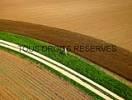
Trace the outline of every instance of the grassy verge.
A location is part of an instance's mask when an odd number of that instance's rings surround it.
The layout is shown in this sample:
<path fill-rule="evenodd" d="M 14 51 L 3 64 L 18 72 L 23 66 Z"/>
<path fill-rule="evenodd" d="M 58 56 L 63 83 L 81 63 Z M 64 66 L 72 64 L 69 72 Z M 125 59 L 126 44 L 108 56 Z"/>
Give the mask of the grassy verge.
<path fill-rule="evenodd" d="M 100 70 L 96 67 L 95 66 L 90 64 L 82 59 L 69 53 L 66 55 L 64 55 L 60 53 L 60 49 L 56 47 L 55 46 L 53 47 L 57 49 L 53 51 L 47 51 L 43 52 L 42 50 L 35 50 L 38 52 L 55 60 L 59 62 L 76 71 L 89 78 L 105 87 L 117 94 L 123 97 L 128 100 L 131 100 L 132 94 L 132 88 L 127 86 L 119 81 L 108 75 L 104 72 Z M 52 45 L 38 40 L 32 39 L 31 38 L 18 35 L 10 33 L 2 32 L 0 32 L 0 39 L 2 39 L 11 42 L 21 45 L 25 45 L 27 46 L 34 47 L 34 45 L 39 46 L 52 46 Z"/>

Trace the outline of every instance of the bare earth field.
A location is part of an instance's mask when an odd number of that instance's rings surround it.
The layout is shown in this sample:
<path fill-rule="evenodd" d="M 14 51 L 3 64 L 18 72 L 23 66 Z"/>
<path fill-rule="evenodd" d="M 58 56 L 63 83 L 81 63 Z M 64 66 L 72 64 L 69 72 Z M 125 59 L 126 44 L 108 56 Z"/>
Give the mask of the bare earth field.
<path fill-rule="evenodd" d="M 4 20 L 0 20 L 0 30 L 5 31 L 12 32 L 28 36 L 57 45 L 58 46 L 62 46 L 67 45 L 73 47 L 76 45 L 85 45 L 89 44 L 94 45 L 109 45 L 106 43 L 111 43 L 117 46 L 117 52 L 80 52 L 76 51 L 77 54 L 87 59 L 92 61 L 97 64 L 131 81 L 132 81 L 132 27 L 132 0 L 75 0 L 36 0 L 15 0 L 11 1 L 7 0 L 1 0 L 0 5 L 0 19 L 4 19 L 15 20 L 13 21 Z M 17 21 L 31 22 L 30 23 L 14 22 Z M 29 23 L 42 24 L 40 25 L 34 25 Z M 56 29 L 59 28 L 65 29 L 70 31 Z M 45 27 L 47 26 L 57 27 L 57 28 Z M 82 33 L 80 34 L 74 33 L 74 32 Z M 75 31 L 73 32 L 69 32 L 71 31 Z M 74 50 L 71 51 L 74 52 Z"/>
<path fill-rule="evenodd" d="M 86 35 L 95 37 L 99 39 L 104 40 L 107 42 L 112 43 L 129 50 L 132 51 L 132 4 L 132 0 L 1 0 L 0 3 L 0 18 L 3 19 L 8 19 L 13 20 L 22 21 L 40 24 L 69 30 L 76 32 L 78 32 Z"/>
<path fill-rule="evenodd" d="M 61 99 L 68 100 L 70 99 L 75 100 L 89 100 L 93 99 L 91 97 L 84 94 L 74 87 L 72 86 L 67 82 L 66 82 L 45 69 L 41 70 L 37 67 L 38 65 L 32 63 L 20 58 L 19 57 L 8 53 L 0 50 L 0 100 L 51 100 L 49 99 L 63 100 Z"/>

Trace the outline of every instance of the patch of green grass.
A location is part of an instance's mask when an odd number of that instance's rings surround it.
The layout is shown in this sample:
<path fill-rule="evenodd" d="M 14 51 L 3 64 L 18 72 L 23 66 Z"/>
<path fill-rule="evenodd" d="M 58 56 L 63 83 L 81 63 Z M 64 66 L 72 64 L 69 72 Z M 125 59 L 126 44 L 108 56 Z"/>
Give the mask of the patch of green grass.
<path fill-rule="evenodd" d="M 119 81 L 115 79 L 111 76 L 110 76 L 106 73 L 100 70 L 96 67 L 95 66 L 90 64 L 82 59 L 79 58 L 79 57 L 72 55 L 74 54 L 69 53 L 66 55 L 61 54 L 60 51 L 61 49 L 57 47 L 54 46 L 54 47 L 55 48 L 58 50 L 50 51 L 46 51 L 44 52 L 41 50 L 36 51 L 55 60 L 59 62 L 76 71 L 87 77 L 101 85 L 117 94 L 122 97 L 123 97 L 128 100 L 131 100 L 132 94 L 132 88 L 127 86 Z M 38 46 L 52 46 L 54 45 L 49 44 L 38 40 L 36 40 L 28 37 L 17 35 L 12 33 L 0 32 L 0 39 L 15 43 L 20 45 L 24 45 L 32 47 L 35 45 Z"/>

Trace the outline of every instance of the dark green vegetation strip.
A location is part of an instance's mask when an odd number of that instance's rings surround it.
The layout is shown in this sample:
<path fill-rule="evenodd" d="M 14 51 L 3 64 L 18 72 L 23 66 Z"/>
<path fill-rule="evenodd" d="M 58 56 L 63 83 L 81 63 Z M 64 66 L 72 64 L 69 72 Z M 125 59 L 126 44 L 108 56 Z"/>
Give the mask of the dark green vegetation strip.
<path fill-rule="evenodd" d="M 48 51 L 42 52 L 41 50 L 39 51 L 38 52 L 55 60 L 59 62 L 76 71 L 87 77 L 103 86 L 117 94 L 122 97 L 128 100 L 131 100 L 132 94 L 132 88 L 129 87 L 119 81 L 108 75 L 104 72 L 100 70 L 96 67 L 95 66 L 90 64 L 82 59 L 80 59 L 80 58 L 73 55 L 69 53 L 66 55 L 64 55 L 59 52 L 57 52 L 61 50 L 56 47 L 53 47 L 58 49 L 59 50 L 52 51 Z M 10 33 L 2 32 L 0 32 L 0 39 L 1 39 L 11 42 L 21 45 L 24 45 L 33 47 L 34 45 L 43 46 L 49 46 L 52 44 L 45 43 L 41 41 L 22 36 Z"/>

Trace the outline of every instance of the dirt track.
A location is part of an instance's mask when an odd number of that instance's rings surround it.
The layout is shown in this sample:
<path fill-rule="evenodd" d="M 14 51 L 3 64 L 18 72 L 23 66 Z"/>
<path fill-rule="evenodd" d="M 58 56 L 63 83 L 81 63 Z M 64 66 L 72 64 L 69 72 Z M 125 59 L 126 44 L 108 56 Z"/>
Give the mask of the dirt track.
<path fill-rule="evenodd" d="M 84 100 L 89 99 L 87 100 L 92 99 L 92 98 L 85 95 L 78 90 L 76 89 L 68 83 L 60 79 L 56 76 L 44 69 L 43 71 L 36 67 L 37 65 L 34 64 L 15 56 L 5 52 L 1 51 L 0 52 L 0 92 L 0 100 L 3 99 L 1 100 L 13 99 L 11 100 L 24 99 L 29 100 L 31 99 L 36 100 L 40 99 L 38 100 L 47 99 L 45 100 L 51 99 L 55 99 L 59 100 L 66 99 L 66 100 L 73 99 L 77 100 L 78 98 L 79 100 L 82 99 Z"/>
<path fill-rule="evenodd" d="M 64 29 L 69 30 L 90 36 L 96 37 L 96 38 L 107 41 L 107 42 L 112 43 L 129 50 L 132 51 L 132 4 L 132 0 L 12 0 L 1 0 L 0 3 L 0 18 L 3 19 L 8 19 L 13 20 L 22 21 L 40 24 Z"/>

